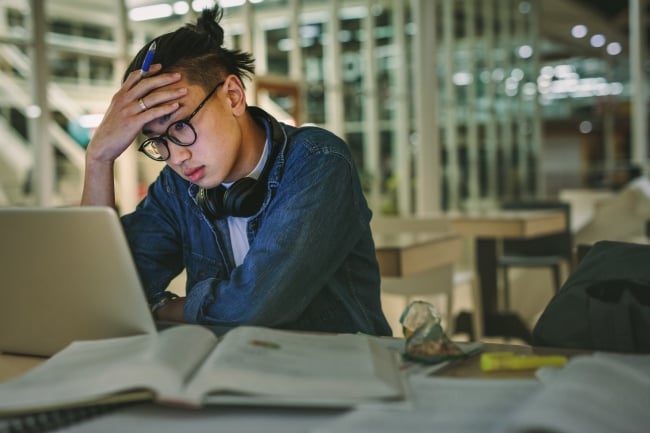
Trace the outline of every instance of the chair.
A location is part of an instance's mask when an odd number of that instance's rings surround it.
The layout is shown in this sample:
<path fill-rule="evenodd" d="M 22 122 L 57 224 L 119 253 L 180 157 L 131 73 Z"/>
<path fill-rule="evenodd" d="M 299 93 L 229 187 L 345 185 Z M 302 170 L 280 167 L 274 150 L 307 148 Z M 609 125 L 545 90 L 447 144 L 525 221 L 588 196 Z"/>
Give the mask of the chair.
<path fill-rule="evenodd" d="M 503 241 L 503 248 L 502 255 L 496 260 L 503 277 L 504 299 L 504 307 L 506 311 L 510 310 L 510 285 L 508 271 L 515 267 L 535 267 L 550 268 L 552 272 L 555 292 L 559 291 L 561 284 L 561 266 L 566 261 L 570 273 L 573 267 L 573 240 L 570 226 L 571 216 L 570 204 L 558 201 L 519 201 L 502 204 L 502 208 L 508 210 L 545 210 L 558 209 L 564 211 L 568 225 L 564 232 L 527 239 L 507 239 Z"/>
<path fill-rule="evenodd" d="M 472 325 L 470 338 L 477 340 L 483 336 L 483 319 L 481 314 L 482 308 L 480 292 L 475 281 L 473 272 L 460 270 L 453 265 L 448 265 L 411 275 L 400 277 L 388 277 L 382 276 L 381 289 L 383 294 L 402 297 L 404 306 L 413 300 L 441 294 L 446 296 L 444 311 L 441 311 L 446 321 L 445 330 L 449 335 L 453 334 L 455 322 L 452 313 L 454 301 L 454 289 L 459 286 L 466 285 L 470 286 L 473 308 L 476 312 Z M 421 217 L 396 217 L 374 216 L 371 222 L 371 228 L 374 234 L 380 233 L 387 234 L 422 232 L 448 232 L 452 230 L 451 225 L 445 218 Z"/>

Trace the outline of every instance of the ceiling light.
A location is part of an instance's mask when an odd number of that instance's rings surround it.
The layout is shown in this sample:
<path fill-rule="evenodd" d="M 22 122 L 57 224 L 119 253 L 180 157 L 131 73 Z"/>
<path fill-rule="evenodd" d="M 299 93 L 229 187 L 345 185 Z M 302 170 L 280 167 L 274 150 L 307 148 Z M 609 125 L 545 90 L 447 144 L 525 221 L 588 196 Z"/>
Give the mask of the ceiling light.
<path fill-rule="evenodd" d="M 593 131 L 593 126 L 591 122 L 589 121 L 581 121 L 579 125 L 579 131 L 583 134 L 587 134 Z"/>
<path fill-rule="evenodd" d="M 622 51 L 622 47 L 620 43 L 616 42 L 612 42 L 608 44 L 606 49 L 608 54 L 613 55 L 617 55 L 621 53 Z"/>
<path fill-rule="evenodd" d="M 246 0 L 221 0 L 220 2 L 219 0 L 219 5 L 223 8 L 235 7 L 244 5 L 246 2 Z"/>
<path fill-rule="evenodd" d="M 492 73 L 492 77 L 493 81 L 497 82 L 502 81 L 505 77 L 505 73 L 503 69 L 501 68 L 495 68 Z"/>
<path fill-rule="evenodd" d="M 520 58 L 525 59 L 526 59 L 531 57 L 533 53 L 533 49 L 531 46 L 527 45 L 523 45 L 519 47 L 517 52 Z"/>
<path fill-rule="evenodd" d="M 178 1 L 173 3 L 173 10 L 176 15 L 184 15 L 189 12 L 189 4 L 185 1 Z"/>
<path fill-rule="evenodd" d="M 452 82 L 457 86 L 465 86 L 471 84 L 473 81 L 473 77 L 470 73 L 462 71 L 463 72 L 456 72 L 452 77 Z"/>
<path fill-rule="evenodd" d="M 542 67 L 539 74 L 546 78 L 552 78 L 555 74 L 555 70 L 553 66 L 551 66 L 547 65 L 547 66 Z"/>
<path fill-rule="evenodd" d="M 519 68 L 515 68 L 511 71 L 511 75 L 516 81 L 520 81 L 524 78 L 525 74 L 523 70 Z"/>
<path fill-rule="evenodd" d="M 582 38 L 586 36 L 588 32 L 588 28 L 585 25 L 579 24 L 577 25 L 576 25 L 572 28 L 571 33 L 574 38 Z"/>
<path fill-rule="evenodd" d="M 167 4 L 157 4 L 153 5 L 133 8 L 129 12 L 129 18 L 133 21 L 140 21 L 156 19 L 168 17 L 173 14 L 173 10 L 171 5 Z"/>
<path fill-rule="evenodd" d="M 525 83 L 522 88 L 522 92 L 523 92 L 525 96 L 533 96 L 536 94 L 537 90 L 537 86 L 533 83 L 528 82 L 530 83 Z"/>
<path fill-rule="evenodd" d="M 194 11 L 199 12 L 203 10 L 204 9 L 208 9 L 213 7 L 214 5 L 214 0 L 193 0 L 192 3 L 192 8 Z M 219 4 L 223 6 L 224 1 Z"/>
<path fill-rule="evenodd" d="M 604 35 L 600 34 L 596 34 L 591 37 L 590 42 L 592 46 L 597 48 L 600 47 L 604 46 L 606 42 L 606 39 Z"/>

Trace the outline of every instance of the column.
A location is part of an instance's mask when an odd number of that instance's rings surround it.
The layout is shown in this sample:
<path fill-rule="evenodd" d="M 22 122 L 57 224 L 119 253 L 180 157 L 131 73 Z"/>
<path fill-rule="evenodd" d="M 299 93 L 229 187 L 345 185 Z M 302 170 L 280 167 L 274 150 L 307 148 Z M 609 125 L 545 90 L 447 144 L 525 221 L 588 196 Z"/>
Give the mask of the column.
<path fill-rule="evenodd" d="M 368 199 L 371 209 L 379 210 L 381 203 L 381 189 L 382 179 L 378 105 L 377 88 L 377 72 L 375 30 L 375 21 L 372 12 L 372 6 L 375 0 L 366 0 L 367 13 L 362 25 L 366 36 L 362 42 L 362 50 L 364 59 L 363 74 L 365 96 L 364 101 L 364 155 L 363 159 L 366 172 L 370 174 L 370 190 Z"/>
<path fill-rule="evenodd" d="M 121 156 L 116 160 L 116 197 L 117 205 L 121 214 L 128 213 L 134 210 L 137 204 L 139 198 L 138 191 L 138 178 L 137 151 L 134 146 L 129 146 Z M 124 0 L 116 0 L 117 12 L 115 27 L 115 36 L 117 51 L 117 56 L 114 62 L 115 78 L 116 90 L 121 84 L 121 78 L 130 60 L 128 33 L 129 20 L 128 17 L 128 10 Z"/>
<path fill-rule="evenodd" d="M 431 24 L 436 22 L 436 0 L 411 0 L 413 22 L 416 28 L 416 34 L 413 40 L 413 64 L 414 72 L 413 89 L 416 138 L 416 214 L 424 214 L 440 210 L 440 172 L 441 168 L 440 159 L 440 145 L 438 131 L 438 117 L 437 80 L 435 52 L 437 48 L 435 26 Z"/>
<path fill-rule="evenodd" d="M 496 100 L 496 87 L 493 75 L 496 66 L 494 57 L 495 47 L 495 33 L 494 29 L 495 19 L 495 0 L 482 0 L 483 23 L 483 55 L 485 58 L 485 68 L 483 81 L 485 85 L 486 114 L 485 136 L 486 174 L 487 184 L 486 188 L 488 201 L 495 204 L 498 200 L 498 180 L 499 176 L 498 169 L 498 128 L 495 104 Z"/>
<path fill-rule="evenodd" d="M 407 44 L 405 30 L 405 12 L 406 6 L 404 0 L 392 0 L 393 12 L 393 39 L 395 62 L 394 76 L 393 76 L 395 92 L 394 96 L 395 109 L 392 153 L 395 161 L 394 168 L 397 181 L 397 207 L 399 215 L 410 215 L 413 209 L 412 198 L 413 191 L 412 180 L 409 108 L 408 77 L 407 68 L 402 66 L 407 64 Z"/>
<path fill-rule="evenodd" d="M 325 108 L 327 128 L 331 131 L 345 139 L 344 110 L 341 63 L 341 49 L 339 37 L 340 27 L 340 20 L 338 14 L 341 4 L 341 0 L 331 0 L 329 9 L 328 29 L 326 37 L 327 42 L 324 47 L 325 97 Z"/>
<path fill-rule="evenodd" d="M 32 170 L 32 178 L 35 194 L 36 204 L 40 206 L 51 206 L 55 204 L 54 196 L 55 188 L 55 163 L 53 147 L 50 139 L 48 127 L 50 122 L 50 110 L 47 95 L 49 73 L 45 35 L 46 31 L 46 24 L 44 0 L 31 0 L 30 5 L 32 14 L 31 25 L 32 45 L 31 50 L 32 72 L 31 76 L 32 106 L 26 108 L 26 114 L 29 124 L 29 134 L 34 154 L 34 164 Z"/>
<path fill-rule="evenodd" d="M 467 128 L 466 146 L 467 156 L 468 196 L 467 201 L 469 206 L 475 208 L 480 205 L 480 199 L 479 172 L 480 168 L 477 118 L 479 114 L 477 108 L 477 85 L 476 80 L 478 76 L 476 65 L 476 57 L 475 53 L 477 44 L 476 31 L 476 0 L 465 0 L 464 10 L 466 34 L 467 66 L 467 72 L 473 77 L 467 87 L 467 106 L 465 107 Z"/>
<path fill-rule="evenodd" d="M 448 200 L 448 209 L 455 210 L 459 208 L 459 191 L 458 152 L 457 113 L 456 90 L 453 81 L 456 47 L 454 29 L 456 20 L 454 12 L 456 0 L 444 0 L 442 8 L 443 44 L 445 76 L 443 87 L 444 127 L 444 141 L 443 145 L 446 151 L 446 163 L 443 167 L 446 184 L 446 189 Z"/>
<path fill-rule="evenodd" d="M 647 124 L 647 103 L 644 66 L 645 58 L 645 45 L 644 41 L 645 35 L 645 0 L 629 0 L 630 52 L 630 77 L 632 86 L 632 116 L 631 121 L 632 141 L 631 145 L 632 155 L 632 162 L 642 168 L 645 175 L 649 174 L 647 163 L 648 129 Z"/>

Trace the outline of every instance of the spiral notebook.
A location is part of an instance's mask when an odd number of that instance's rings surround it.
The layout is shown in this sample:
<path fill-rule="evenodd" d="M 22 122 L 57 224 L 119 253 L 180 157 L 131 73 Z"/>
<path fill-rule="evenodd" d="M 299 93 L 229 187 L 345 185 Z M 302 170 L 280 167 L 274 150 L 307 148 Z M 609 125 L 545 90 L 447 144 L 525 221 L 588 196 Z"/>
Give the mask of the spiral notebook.
<path fill-rule="evenodd" d="M 116 337 L 157 332 L 118 216 L 111 207 L 25 208 L 0 208 L 0 308 L 0 352 L 47 356 L 52 355 L 73 341 Z"/>
<path fill-rule="evenodd" d="M 0 418 L 0 432 L 5 433 L 42 433 L 51 432 L 80 423 L 117 410 L 138 404 L 137 402 L 131 402 L 127 403 L 122 403 L 106 404 L 80 408 L 48 411 L 41 412 L 37 414 L 29 414 L 4 418 Z"/>

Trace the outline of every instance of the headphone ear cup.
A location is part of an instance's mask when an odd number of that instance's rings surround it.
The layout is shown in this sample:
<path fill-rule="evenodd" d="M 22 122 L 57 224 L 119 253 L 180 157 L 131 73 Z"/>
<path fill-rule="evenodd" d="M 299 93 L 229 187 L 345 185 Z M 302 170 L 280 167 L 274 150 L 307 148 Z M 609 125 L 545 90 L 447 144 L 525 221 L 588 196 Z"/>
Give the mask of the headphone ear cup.
<path fill-rule="evenodd" d="M 264 197 L 264 191 L 258 188 L 258 180 L 249 177 L 245 177 L 237 181 L 224 192 L 222 201 L 223 207 L 226 213 L 235 216 L 250 216 L 259 210 L 262 201 Z"/>
<path fill-rule="evenodd" d="M 227 190 L 222 186 L 221 185 L 210 189 L 200 188 L 197 197 L 197 203 L 204 214 L 215 219 L 225 217 L 223 205 L 224 196 Z"/>
<path fill-rule="evenodd" d="M 197 203 L 204 214 L 212 218 L 217 219 L 227 216 L 246 217 L 251 216 L 257 212 L 261 206 L 264 196 L 264 190 L 260 188 L 257 180 L 249 177 L 245 177 L 235 182 L 228 189 L 221 185 L 210 189 L 200 188 L 197 197 Z"/>

